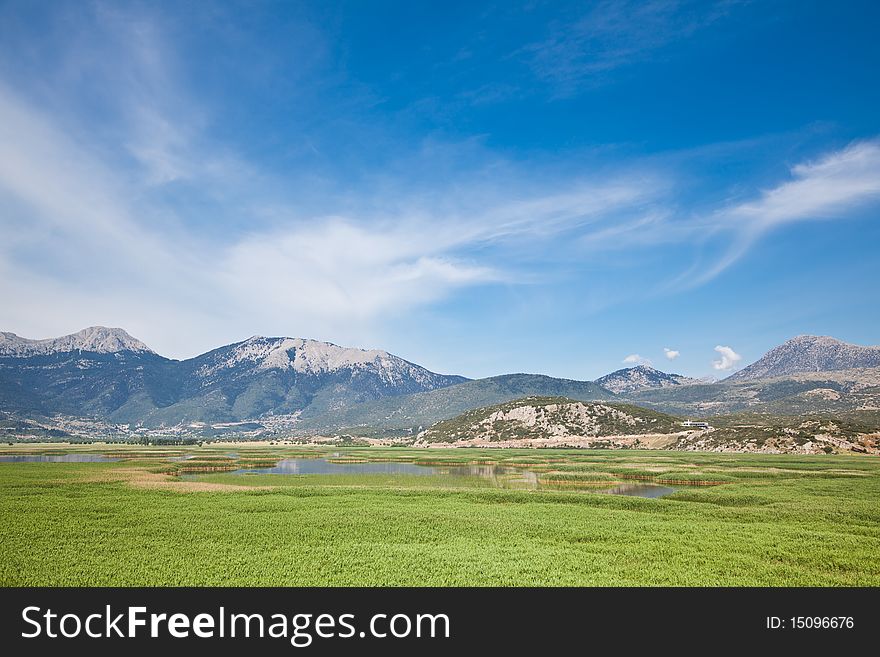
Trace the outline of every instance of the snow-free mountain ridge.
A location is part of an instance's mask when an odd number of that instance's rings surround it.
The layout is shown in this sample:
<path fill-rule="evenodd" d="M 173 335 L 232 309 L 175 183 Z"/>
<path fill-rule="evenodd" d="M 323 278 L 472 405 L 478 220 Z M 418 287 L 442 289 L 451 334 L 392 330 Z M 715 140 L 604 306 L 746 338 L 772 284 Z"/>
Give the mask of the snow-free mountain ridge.
<path fill-rule="evenodd" d="M 196 371 L 201 377 L 209 378 L 221 372 L 238 368 L 254 368 L 258 370 L 277 370 L 316 375 L 348 370 L 372 370 L 389 383 L 400 383 L 408 378 L 432 388 L 437 381 L 438 375 L 383 350 L 371 350 L 343 347 L 327 342 L 298 338 L 253 336 L 245 341 L 224 347 L 197 358 L 205 362 Z"/>
<path fill-rule="evenodd" d="M 153 353 L 149 347 L 120 328 L 112 328 L 100 326 L 93 326 L 69 335 L 47 339 L 28 339 L 9 332 L 0 332 L 0 356 L 15 357 L 23 357 L 80 351 L 96 353 L 115 353 L 123 351 L 129 351 L 141 353 Z"/>
<path fill-rule="evenodd" d="M 182 361 L 164 358 L 120 328 L 92 327 L 64 337 L 35 341 L 10 333 L 0 333 L 0 413 L 23 418 L 81 417 L 109 425 L 187 431 L 197 424 L 250 423 L 265 427 L 285 426 L 284 431 L 329 434 L 350 430 L 359 433 L 412 432 L 469 410 L 531 396 L 560 396 L 584 402 L 609 401 L 619 396 L 638 405 L 692 417 L 743 410 L 801 413 L 819 410 L 868 410 L 879 407 L 876 379 L 880 370 L 880 347 L 862 347 L 826 337 L 799 336 L 768 352 L 763 358 L 723 382 L 709 383 L 663 372 L 644 365 L 615 371 L 593 382 L 561 379 L 535 374 L 513 374 L 474 380 L 436 373 L 382 350 L 355 349 L 303 338 L 255 336 Z"/>
<path fill-rule="evenodd" d="M 437 374 L 384 351 L 347 348 L 320 341 L 284 337 L 270 338 L 256 336 L 183 361 L 171 360 L 158 355 L 122 330 L 96 327 L 54 340 L 28 340 L 12 334 L 4 334 L 0 356 L 0 410 L 44 416 L 57 414 L 96 417 L 108 422 L 154 426 L 173 426 L 194 422 L 235 422 L 272 415 L 296 416 L 309 408 L 314 413 L 337 413 L 351 405 L 381 398 L 429 391 L 467 381 L 464 377 Z"/>
<path fill-rule="evenodd" d="M 739 382 L 813 372 L 824 372 L 862 368 L 880 367 L 880 346 L 864 346 L 847 343 L 828 336 L 799 335 L 770 350 L 757 361 L 727 378 L 725 382 Z"/>
<path fill-rule="evenodd" d="M 634 367 L 621 369 L 604 376 L 596 380 L 599 385 L 617 394 L 623 394 L 645 390 L 698 383 L 698 380 L 676 374 L 666 373 L 646 365 L 640 365 Z"/>

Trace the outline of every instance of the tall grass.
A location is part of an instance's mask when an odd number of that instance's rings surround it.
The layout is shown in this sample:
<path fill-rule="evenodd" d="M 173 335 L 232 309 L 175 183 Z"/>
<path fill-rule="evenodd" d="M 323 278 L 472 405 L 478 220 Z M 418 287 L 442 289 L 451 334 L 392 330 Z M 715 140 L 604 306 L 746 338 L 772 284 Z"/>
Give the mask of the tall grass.
<path fill-rule="evenodd" d="M 467 585 L 757 585 L 880 586 L 880 460 L 871 457 L 627 452 L 457 450 L 453 453 L 414 450 L 269 448 L 241 450 L 231 461 L 340 454 L 352 458 L 438 459 L 446 463 L 490 459 L 500 464 L 551 468 L 539 477 L 618 478 L 619 473 L 644 473 L 655 478 L 725 477 L 725 486 L 683 487 L 662 500 L 593 494 L 580 490 L 521 490 L 494 487 L 485 481 L 466 477 L 386 475 L 197 475 L 199 485 L 214 484 L 214 489 L 195 490 L 188 480 L 145 486 L 141 475 L 185 462 L 168 462 L 169 454 L 194 453 L 202 464 L 218 464 L 231 449 L 129 450 L 126 460 L 109 463 L 0 463 L 0 585 L 48 585 Z"/>

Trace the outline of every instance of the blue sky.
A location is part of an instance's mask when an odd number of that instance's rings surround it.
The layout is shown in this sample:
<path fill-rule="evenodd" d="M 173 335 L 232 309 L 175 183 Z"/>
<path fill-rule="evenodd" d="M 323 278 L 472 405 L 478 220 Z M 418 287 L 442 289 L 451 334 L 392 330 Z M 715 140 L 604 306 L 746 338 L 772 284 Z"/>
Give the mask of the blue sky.
<path fill-rule="evenodd" d="M 587 380 L 636 361 L 695 376 L 724 376 L 797 333 L 828 334 L 856 343 L 880 344 L 880 39 L 880 5 L 874 2 L 655 2 L 404 3 L 0 2 L 0 328 L 29 337 L 51 337 L 96 324 L 123 327 L 164 355 L 183 358 L 254 334 L 310 337 L 352 346 L 381 347 L 435 370 L 477 377 L 521 370 Z"/>

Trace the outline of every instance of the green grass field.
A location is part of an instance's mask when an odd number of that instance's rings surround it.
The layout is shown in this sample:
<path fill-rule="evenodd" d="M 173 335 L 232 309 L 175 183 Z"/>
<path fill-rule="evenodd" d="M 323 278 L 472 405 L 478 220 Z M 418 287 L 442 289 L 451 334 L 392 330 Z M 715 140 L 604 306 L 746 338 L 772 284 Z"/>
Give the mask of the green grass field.
<path fill-rule="evenodd" d="M 223 447 L 159 448 L 92 445 L 79 447 L 9 446 L 4 453 L 104 453 L 127 457 L 113 463 L 0 463 L 0 584 L 8 586 L 345 585 L 552 585 L 767 585 L 880 586 L 880 459 L 867 456 L 796 456 L 590 450 L 417 450 L 362 448 Z M 383 475 L 235 475 L 221 470 L 245 464 L 264 465 L 284 456 L 329 456 L 339 460 L 395 460 L 445 464 L 490 463 L 528 468 L 547 480 L 567 483 L 561 490 L 524 490 L 494 487 L 488 480 L 454 476 Z M 717 485 L 679 486 L 675 494 L 658 500 L 591 493 L 598 482 L 631 480 L 724 482 Z M 169 457 L 185 453 L 198 455 L 190 461 L 170 461 Z M 194 471 L 182 480 L 170 473 Z"/>

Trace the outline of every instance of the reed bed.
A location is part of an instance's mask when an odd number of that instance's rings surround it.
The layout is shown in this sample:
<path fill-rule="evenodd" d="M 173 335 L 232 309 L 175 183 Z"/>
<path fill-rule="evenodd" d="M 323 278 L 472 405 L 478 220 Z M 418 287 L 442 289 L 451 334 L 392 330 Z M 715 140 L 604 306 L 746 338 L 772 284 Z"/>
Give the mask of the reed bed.
<path fill-rule="evenodd" d="M 241 586 L 408 585 L 515 586 L 529 585 L 880 586 L 880 459 L 864 456 L 814 456 L 567 450 L 466 450 L 437 454 L 433 450 L 269 447 L 248 449 L 216 446 L 179 450 L 138 448 L 133 459 L 108 463 L 0 463 L 0 586 Z M 538 477 L 559 476 L 559 490 L 500 488 L 484 479 L 451 475 L 236 475 L 224 470 L 197 474 L 195 482 L 156 477 L 152 471 L 194 466 L 239 468 L 242 461 L 302 456 L 414 462 L 428 458 L 450 464 L 484 459 L 521 469 L 549 468 Z M 726 481 L 722 486 L 681 486 L 668 498 L 646 499 L 590 493 L 590 481 L 602 486 L 627 474 L 660 482 Z M 116 457 L 125 450 L 91 444 L 88 449 Z M 197 456 L 189 461 L 169 462 L 163 459 L 189 453 Z M 63 447 L 62 454 L 81 449 Z"/>

